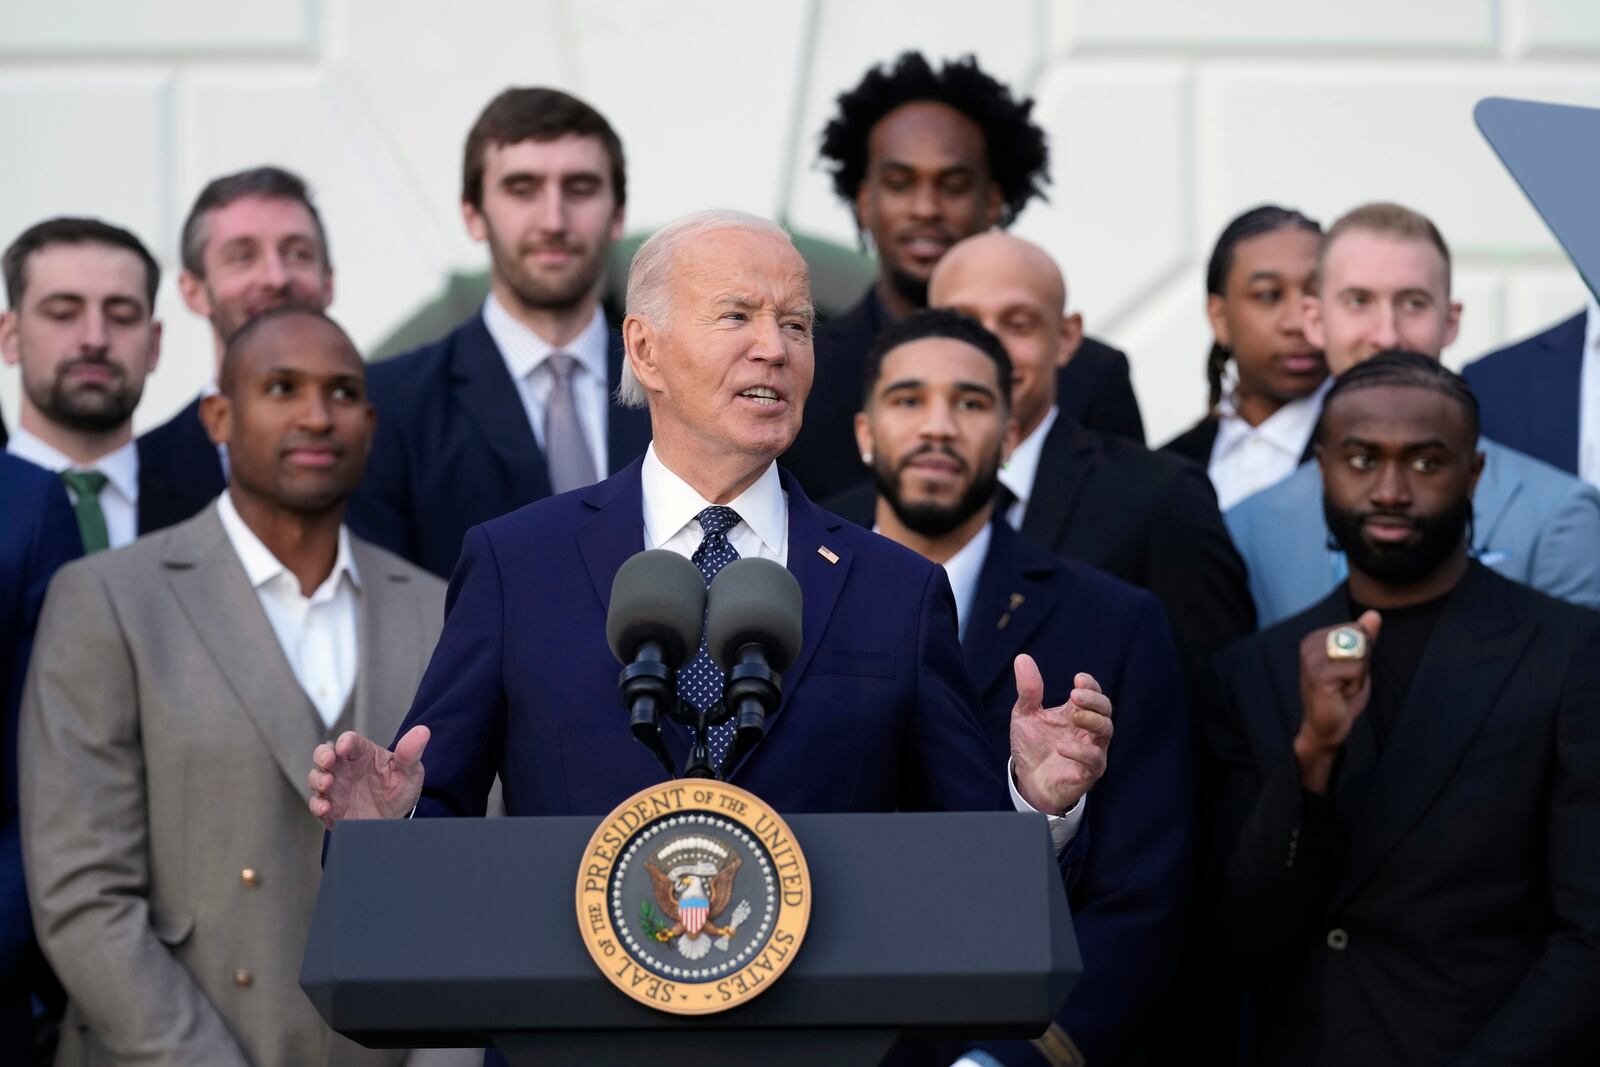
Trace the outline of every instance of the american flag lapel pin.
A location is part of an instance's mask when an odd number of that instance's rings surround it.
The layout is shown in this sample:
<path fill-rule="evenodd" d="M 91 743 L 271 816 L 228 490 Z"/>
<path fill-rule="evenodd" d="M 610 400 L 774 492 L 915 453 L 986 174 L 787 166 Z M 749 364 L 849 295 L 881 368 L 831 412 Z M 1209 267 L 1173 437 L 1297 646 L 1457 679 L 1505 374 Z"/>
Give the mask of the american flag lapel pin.
<path fill-rule="evenodd" d="M 826 546 L 819 546 L 816 553 L 831 564 L 837 564 L 839 561 L 839 556 Z"/>

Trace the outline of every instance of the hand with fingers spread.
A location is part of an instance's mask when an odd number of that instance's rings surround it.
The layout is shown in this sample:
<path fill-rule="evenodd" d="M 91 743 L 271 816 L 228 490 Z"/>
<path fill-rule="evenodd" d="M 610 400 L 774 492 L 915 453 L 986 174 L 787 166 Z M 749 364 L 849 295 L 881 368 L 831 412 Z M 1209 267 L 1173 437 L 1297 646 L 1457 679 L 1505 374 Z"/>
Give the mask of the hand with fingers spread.
<path fill-rule="evenodd" d="M 1308 791 L 1321 794 L 1327 790 L 1335 758 L 1355 723 L 1367 708 L 1371 691 L 1371 650 L 1377 641 L 1382 621 L 1379 612 L 1368 610 L 1353 624 L 1318 629 L 1306 635 L 1300 645 L 1300 684 L 1302 704 L 1302 722 L 1293 743 L 1302 784 Z"/>
<path fill-rule="evenodd" d="M 1071 809 L 1104 773 L 1112 734 L 1112 705 L 1092 675 L 1077 673 L 1068 702 L 1055 708 L 1043 707 L 1043 680 L 1032 657 L 1019 654 L 1014 663 L 1018 697 L 1012 712 L 1010 731 L 1013 766 L 1017 787 L 1023 798 L 1038 811 L 1059 815 Z"/>
<path fill-rule="evenodd" d="M 311 792 L 309 809 L 330 831 L 338 821 L 351 819 L 404 818 L 414 809 L 421 794 L 424 772 L 421 757 L 431 735 L 428 727 L 417 725 L 400 738 L 392 752 L 351 730 L 342 734 L 332 743 L 319 744 L 313 754 L 313 767 L 307 779 Z"/>

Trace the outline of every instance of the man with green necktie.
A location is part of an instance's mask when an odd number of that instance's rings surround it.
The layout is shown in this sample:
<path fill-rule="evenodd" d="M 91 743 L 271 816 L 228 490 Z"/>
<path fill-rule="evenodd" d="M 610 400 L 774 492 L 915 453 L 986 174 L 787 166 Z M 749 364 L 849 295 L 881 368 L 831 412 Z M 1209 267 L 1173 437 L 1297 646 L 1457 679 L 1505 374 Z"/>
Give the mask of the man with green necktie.
<path fill-rule="evenodd" d="M 132 233 L 92 218 L 53 218 L 30 227 L 6 249 L 2 262 L 9 308 L 0 318 L 0 356 L 22 370 L 21 418 L 6 447 L 9 453 L 59 474 L 68 491 L 87 553 L 130 543 L 139 534 L 140 466 L 131 423 L 147 377 L 158 361 L 161 326 L 152 316 L 160 269 L 148 250 Z"/>

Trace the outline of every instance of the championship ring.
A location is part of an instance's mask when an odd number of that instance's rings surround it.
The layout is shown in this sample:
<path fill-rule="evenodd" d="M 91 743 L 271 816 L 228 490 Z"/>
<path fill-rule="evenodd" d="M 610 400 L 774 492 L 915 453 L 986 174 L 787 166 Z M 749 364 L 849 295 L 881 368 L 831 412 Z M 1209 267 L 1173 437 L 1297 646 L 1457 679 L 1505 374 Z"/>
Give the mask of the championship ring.
<path fill-rule="evenodd" d="M 1326 652 L 1328 659 L 1336 661 L 1364 659 L 1367 652 L 1367 637 L 1362 629 L 1352 626 L 1341 626 L 1329 632 L 1326 641 Z"/>
<path fill-rule="evenodd" d="M 786 823 L 764 801 L 737 787 L 711 779 L 679 779 L 636 793 L 604 819 L 587 845 L 578 879 L 576 906 L 581 938 L 598 967 L 617 988 L 646 1006 L 674 1014 L 698 1015 L 726 1011 L 758 995 L 780 977 L 798 952 L 808 924 L 811 902 L 810 878 L 804 858 Z"/>

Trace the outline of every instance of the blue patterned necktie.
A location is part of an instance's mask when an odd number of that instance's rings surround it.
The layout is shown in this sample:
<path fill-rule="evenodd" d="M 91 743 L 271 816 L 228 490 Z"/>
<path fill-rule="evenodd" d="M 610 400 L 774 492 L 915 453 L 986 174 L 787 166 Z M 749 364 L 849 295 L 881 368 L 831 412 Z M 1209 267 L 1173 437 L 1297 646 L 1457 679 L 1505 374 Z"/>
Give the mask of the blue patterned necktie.
<path fill-rule="evenodd" d="M 702 510 L 696 517 L 705 536 L 691 558 L 709 587 L 716 574 L 727 564 L 740 557 L 727 537 L 727 532 L 742 520 L 736 511 L 724 506 L 712 506 Z M 680 698 L 697 709 L 710 709 L 722 696 L 724 680 L 722 672 L 710 656 L 703 629 L 698 654 L 678 672 L 678 690 Z M 720 766 L 734 735 L 734 722 L 730 720 L 708 729 L 708 742 L 714 766 Z"/>

